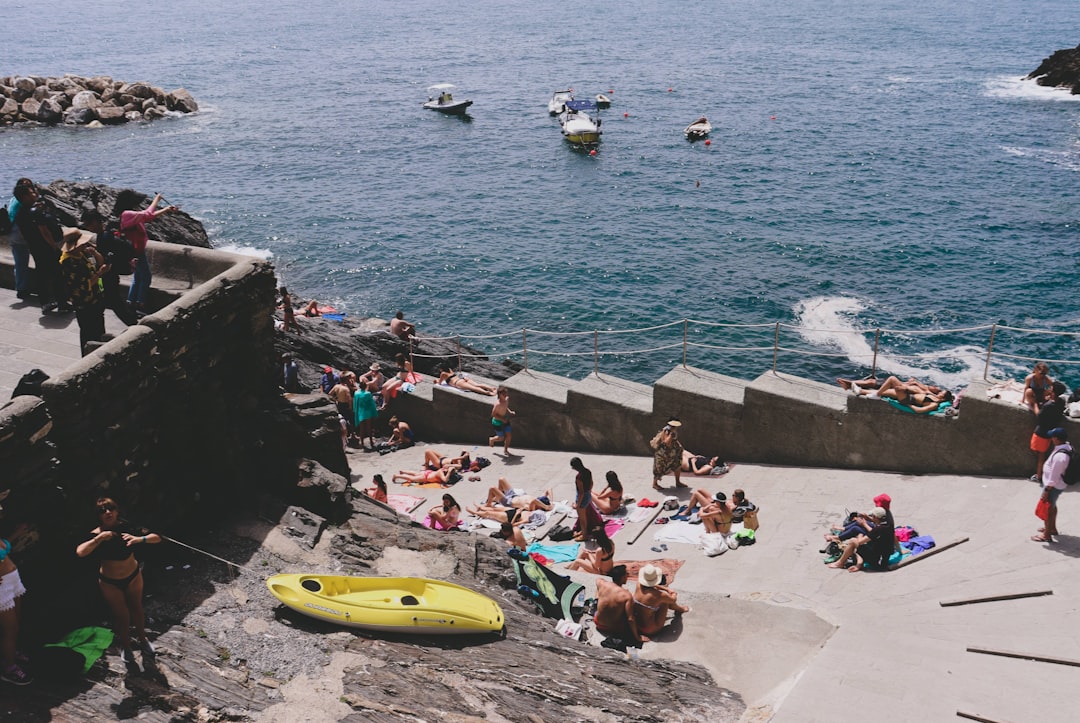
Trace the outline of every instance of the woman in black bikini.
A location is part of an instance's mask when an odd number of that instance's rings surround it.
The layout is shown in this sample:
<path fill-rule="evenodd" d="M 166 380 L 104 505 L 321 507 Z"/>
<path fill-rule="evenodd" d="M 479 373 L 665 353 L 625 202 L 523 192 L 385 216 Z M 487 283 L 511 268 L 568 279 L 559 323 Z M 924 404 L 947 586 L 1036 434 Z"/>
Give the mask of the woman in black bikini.
<path fill-rule="evenodd" d="M 624 491 L 621 482 L 614 471 L 608 471 L 606 475 L 607 485 L 604 490 L 598 493 L 592 492 L 593 501 L 598 510 L 603 514 L 614 514 L 623 506 L 624 500 Z"/>
<path fill-rule="evenodd" d="M 114 631 L 120 647 L 122 660 L 128 664 L 135 664 L 130 631 L 133 626 L 144 654 L 153 656 L 154 649 L 145 632 L 145 617 L 142 601 L 143 589 L 142 564 L 136 559 L 133 548 L 137 545 L 160 543 L 162 537 L 143 528 L 137 528 L 120 518 L 118 506 L 112 498 L 102 497 L 96 503 L 100 524 L 92 532 L 92 537 L 78 546 L 75 553 L 80 557 L 92 557 L 100 562 L 99 587 L 113 615 Z"/>
<path fill-rule="evenodd" d="M 582 546 L 576 559 L 567 566 L 567 570 L 578 570 L 600 575 L 607 574 L 613 566 L 613 560 L 615 553 L 614 543 L 601 528 L 595 533 L 594 538 L 598 545 L 597 549 L 591 551 Z"/>

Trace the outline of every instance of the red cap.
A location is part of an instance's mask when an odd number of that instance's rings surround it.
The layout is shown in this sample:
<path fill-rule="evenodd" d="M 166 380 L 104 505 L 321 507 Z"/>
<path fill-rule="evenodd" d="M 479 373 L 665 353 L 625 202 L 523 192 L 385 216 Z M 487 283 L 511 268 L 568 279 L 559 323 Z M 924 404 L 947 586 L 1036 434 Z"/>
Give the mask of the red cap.
<path fill-rule="evenodd" d="M 883 508 L 887 510 L 890 508 L 891 501 L 891 497 L 886 493 L 882 493 L 873 499 L 875 505 Z"/>

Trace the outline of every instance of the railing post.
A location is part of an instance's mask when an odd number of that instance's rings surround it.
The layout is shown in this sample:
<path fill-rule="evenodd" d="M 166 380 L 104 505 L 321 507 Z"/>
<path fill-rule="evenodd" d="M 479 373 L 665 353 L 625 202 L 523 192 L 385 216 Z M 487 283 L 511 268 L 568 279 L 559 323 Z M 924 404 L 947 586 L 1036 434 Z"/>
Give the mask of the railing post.
<path fill-rule="evenodd" d="M 527 331 L 524 327 L 522 330 L 523 340 L 523 366 L 525 371 L 528 371 L 527 344 Z"/>
<path fill-rule="evenodd" d="M 879 346 L 880 328 L 876 328 L 875 333 L 873 350 L 872 371 L 871 378 L 876 378 L 876 361 L 878 356 Z"/>
<path fill-rule="evenodd" d="M 598 359 L 598 330 L 594 330 L 594 374 L 599 378 Z"/>
<path fill-rule="evenodd" d="M 461 343 L 460 334 L 456 338 L 458 368 L 459 373 L 462 368 Z"/>
<path fill-rule="evenodd" d="M 988 382 L 988 372 L 991 360 L 996 333 L 997 324 L 996 323 L 992 325 L 991 333 L 988 344 L 988 348 L 986 362 L 984 368 L 983 380 Z"/>
<path fill-rule="evenodd" d="M 779 330 L 780 328 L 780 322 L 776 322 L 774 336 L 774 350 L 773 369 L 774 375 L 777 371 L 778 355 Z"/>
<path fill-rule="evenodd" d="M 683 360 L 682 362 L 684 369 L 687 368 L 687 338 L 688 320 L 684 318 L 683 323 Z"/>

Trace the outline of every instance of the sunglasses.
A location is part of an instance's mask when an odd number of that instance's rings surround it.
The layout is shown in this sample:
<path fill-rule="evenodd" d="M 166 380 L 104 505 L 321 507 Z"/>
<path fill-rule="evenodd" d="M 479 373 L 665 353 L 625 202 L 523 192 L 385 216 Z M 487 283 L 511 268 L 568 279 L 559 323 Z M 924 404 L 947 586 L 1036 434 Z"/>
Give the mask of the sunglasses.
<path fill-rule="evenodd" d="M 117 507 L 113 505 L 102 505 L 97 508 L 99 513 L 104 513 L 116 511 Z"/>

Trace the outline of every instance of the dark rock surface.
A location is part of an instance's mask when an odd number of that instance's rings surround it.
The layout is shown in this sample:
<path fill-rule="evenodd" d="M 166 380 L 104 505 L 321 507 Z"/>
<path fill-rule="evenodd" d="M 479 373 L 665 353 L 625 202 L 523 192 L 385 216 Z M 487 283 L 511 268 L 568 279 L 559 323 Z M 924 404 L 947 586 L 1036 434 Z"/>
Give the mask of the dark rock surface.
<path fill-rule="evenodd" d="M 62 224 L 68 226 L 77 226 L 83 212 L 95 207 L 105 218 L 109 219 L 117 197 L 122 189 L 94 183 L 57 180 L 46 186 L 39 185 L 41 192 L 53 205 Z M 164 215 L 147 225 L 147 233 L 151 240 L 205 248 L 211 247 L 205 228 L 197 219 L 182 211 Z M 154 194 L 143 194 L 143 208 L 147 207 Z M 166 199 L 173 202 L 177 199 Z"/>
<path fill-rule="evenodd" d="M 275 347 L 279 355 L 288 354 L 299 362 L 301 387 L 320 392 L 319 384 L 324 364 L 337 370 L 348 369 L 360 374 L 368 370 L 371 363 L 377 361 L 382 365 L 384 374 L 391 375 L 394 369 L 394 358 L 397 353 L 410 354 L 409 344 L 389 332 L 388 322 L 378 319 L 354 319 L 347 317 L 340 322 L 319 317 L 297 319 L 302 332 L 276 333 Z M 413 343 L 412 356 L 415 370 L 421 374 L 436 376 L 443 363 L 458 369 L 458 347 L 452 340 L 421 340 Z M 522 368 L 517 364 L 491 362 L 477 350 L 462 346 L 461 369 L 498 382 L 508 378 Z M 294 297 L 294 307 L 303 307 Z"/>
<path fill-rule="evenodd" d="M 1042 61 L 1039 67 L 1027 76 L 1027 79 L 1035 79 L 1038 84 L 1043 86 L 1069 88 L 1072 94 L 1080 94 L 1080 45 L 1075 48 L 1058 50 Z"/>
<path fill-rule="evenodd" d="M 55 125 L 61 123 L 68 125 L 108 124 L 154 120 L 164 116 L 166 112 L 192 113 L 198 110 L 198 105 L 187 89 L 181 88 L 169 92 L 144 82 L 125 83 L 106 76 L 83 77 L 71 74 L 60 77 L 18 76 L 0 77 L 0 125 Z"/>

